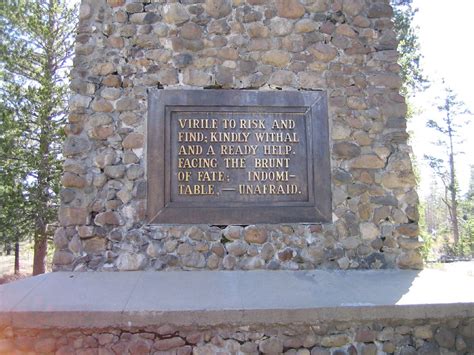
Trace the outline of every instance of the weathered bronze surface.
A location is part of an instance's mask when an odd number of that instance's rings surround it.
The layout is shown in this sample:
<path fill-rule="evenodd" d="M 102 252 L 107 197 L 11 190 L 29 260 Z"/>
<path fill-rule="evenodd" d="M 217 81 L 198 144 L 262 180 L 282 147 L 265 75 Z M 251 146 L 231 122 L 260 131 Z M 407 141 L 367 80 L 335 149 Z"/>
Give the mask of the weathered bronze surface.
<path fill-rule="evenodd" d="M 331 220 L 331 195 L 327 106 L 326 94 L 322 92 L 275 92 L 224 90 L 154 90 L 149 93 L 149 110 L 147 134 L 148 223 L 246 224 L 267 223 L 327 222 Z"/>

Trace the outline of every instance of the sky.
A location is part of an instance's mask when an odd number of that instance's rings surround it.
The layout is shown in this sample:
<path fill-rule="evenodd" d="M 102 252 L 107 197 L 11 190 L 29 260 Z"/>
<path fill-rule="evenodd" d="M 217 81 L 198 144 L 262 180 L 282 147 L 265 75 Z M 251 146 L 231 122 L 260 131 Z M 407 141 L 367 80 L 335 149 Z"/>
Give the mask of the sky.
<path fill-rule="evenodd" d="M 474 10 L 474 0 L 450 0 L 449 4 L 444 0 L 413 0 L 414 7 L 418 9 L 415 20 L 423 57 L 421 64 L 425 74 L 431 82 L 430 88 L 422 93 L 416 94 L 413 101 L 418 111 L 409 124 L 409 130 L 413 133 L 412 145 L 421 175 L 420 194 L 424 197 L 428 192 L 432 177 L 432 172 L 423 159 L 424 154 L 443 154 L 442 150 L 432 142 L 437 139 L 434 130 L 426 127 L 427 120 L 440 118 L 440 114 L 436 108 L 440 102 L 439 97 L 443 96 L 441 81 L 443 78 L 446 83 L 458 96 L 473 113 L 474 111 L 474 92 L 473 88 L 474 78 L 474 46 L 472 24 L 472 14 Z M 465 193 L 468 189 L 470 173 L 470 165 L 474 165 L 474 116 L 458 117 L 464 122 L 472 121 L 470 125 L 464 127 L 462 133 L 464 142 L 457 147 L 459 151 L 464 153 L 457 155 L 456 166 L 461 193 Z M 457 9 L 454 16 L 453 9 Z"/>

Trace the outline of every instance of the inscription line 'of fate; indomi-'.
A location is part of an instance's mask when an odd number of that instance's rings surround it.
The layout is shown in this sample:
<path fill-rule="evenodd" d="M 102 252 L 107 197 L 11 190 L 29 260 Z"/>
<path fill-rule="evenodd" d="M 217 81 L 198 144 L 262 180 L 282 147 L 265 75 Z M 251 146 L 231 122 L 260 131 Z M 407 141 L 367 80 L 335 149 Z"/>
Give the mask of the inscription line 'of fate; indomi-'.
<path fill-rule="evenodd" d="M 148 141 L 148 214 L 150 223 L 212 223 L 217 224 L 236 223 L 316 222 L 330 219 L 330 190 L 326 95 L 320 92 L 271 92 L 203 90 L 156 90 L 150 94 L 150 103 Z"/>

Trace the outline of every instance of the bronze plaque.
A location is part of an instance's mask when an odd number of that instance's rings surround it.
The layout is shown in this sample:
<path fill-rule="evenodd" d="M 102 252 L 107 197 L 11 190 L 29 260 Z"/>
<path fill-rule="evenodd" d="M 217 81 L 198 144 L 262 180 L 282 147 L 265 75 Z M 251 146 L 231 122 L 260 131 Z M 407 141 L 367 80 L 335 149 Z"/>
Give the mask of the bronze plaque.
<path fill-rule="evenodd" d="M 218 225 L 266 223 L 327 222 L 331 220 L 331 192 L 327 108 L 325 92 L 313 91 L 299 92 L 269 91 L 205 90 L 155 90 L 149 92 L 149 112 L 147 134 L 148 221 L 152 223 L 214 224 Z"/>

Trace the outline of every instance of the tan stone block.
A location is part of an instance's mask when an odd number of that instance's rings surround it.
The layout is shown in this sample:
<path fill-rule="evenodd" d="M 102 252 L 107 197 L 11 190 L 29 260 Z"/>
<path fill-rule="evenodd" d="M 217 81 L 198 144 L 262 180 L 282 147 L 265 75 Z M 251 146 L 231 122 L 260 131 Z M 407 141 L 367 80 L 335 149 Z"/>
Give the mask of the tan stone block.
<path fill-rule="evenodd" d="M 113 105 L 109 101 L 102 99 L 96 99 L 92 102 L 92 106 L 91 107 L 93 111 L 98 112 L 112 112 L 113 110 Z"/>
<path fill-rule="evenodd" d="M 67 172 L 63 175 L 62 180 L 62 184 L 64 187 L 77 188 L 84 188 L 87 184 L 87 183 L 86 179 L 82 177 L 72 173 Z"/>
<path fill-rule="evenodd" d="M 340 35 L 348 37 L 353 38 L 357 37 L 357 33 L 352 29 L 352 27 L 346 24 L 343 24 L 337 27 L 335 33 L 338 35 Z"/>
<path fill-rule="evenodd" d="M 187 84 L 188 85 L 204 87 L 208 86 L 212 84 L 212 76 L 208 73 L 204 71 L 195 69 L 187 68 L 184 73 L 183 78 L 183 83 Z"/>
<path fill-rule="evenodd" d="M 356 157 L 360 155 L 361 151 L 360 147 L 356 144 L 351 142 L 338 142 L 334 144 L 333 148 L 333 152 L 339 157 L 345 159 L 350 159 Z"/>
<path fill-rule="evenodd" d="M 53 257 L 53 264 L 57 266 L 69 265 L 73 263 L 74 259 L 74 255 L 72 253 L 64 251 L 56 251 Z"/>
<path fill-rule="evenodd" d="M 121 79 L 119 75 L 107 75 L 102 81 L 102 83 L 104 86 L 113 87 L 117 88 L 121 86 Z"/>
<path fill-rule="evenodd" d="M 396 230 L 399 233 L 406 236 L 413 237 L 417 237 L 419 234 L 419 229 L 418 224 L 414 223 L 410 223 L 406 224 L 403 224 L 397 227 Z"/>
<path fill-rule="evenodd" d="M 310 53 L 314 55 L 317 60 L 324 62 L 328 62 L 334 59 L 337 55 L 337 50 L 333 47 L 329 45 L 322 43 L 317 43 L 317 44 L 309 48 Z"/>
<path fill-rule="evenodd" d="M 248 35 L 252 38 L 266 38 L 269 36 L 270 30 L 264 24 L 256 22 L 257 23 L 252 23 L 248 24 L 246 28 L 247 30 Z"/>
<path fill-rule="evenodd" d="M 216 19 L 224 17 L 230 14 L 232 10 L 232 2 L 229 0 L 206 0 L 204 7 L 205 10 L 207 14 Z"/>
<path fill-rule="evenodd" d="M 136 133 L 132 132 L 123 140 L 122 145 L 124 149 L 134 149 L 143 148 L 144 142 L 144 135 L 140 133 Z"/>
<path fill-rule="evenodd" d="M 305 13 L 305 9 L 303 5 L 297 0 L 275 0 L 276 7 L 278 16 L 286 18 L 296 19 L 302 17 Z"/>
<path fill-rule="evenodd" d="M 280 50 L 271 50 L 265 53 L 264 53 L 262 57 L 262 61 L 266 64 L 272 65 L 278 67 L 285 67 L 289 62 L 291 58 L 290 54 L 287 52 Z"/>
<path fill-rule="evenodd" d="M 100 126 L 95 128 L 90 132 L 91 139 L 92 138 L 100 140 L 104 140 L 113 135 L 116 129 L 112 126 Z"/>
<path fill-rule="evenodd" d="M 316 22 L 310 19 L 302 19 L 295 24 L 295 32 L 298 33 L 307 33 L 315 31 L 317 28 Z"/>
<path fill-rule="evenodd" d="M 385 162 L 376 155 L 372 154 L 368 154 L 366 155 L 362 155 L 354 159 L 351 165 L 351 168 L 356 169 L 379 169 L 384 167 L 385 166 Z"/>
<path fill-rule="evenodd" d="M 344 0 L 343 3 L 342 8 L 345 13 L 351 16 L 357 16 L 363 9 L 366 3 L 362 0 Z"/>
<path fill-rule="evenodd" d="M 113 48 L 117 48 L 119 49 L 124 47 L 124 39 L 120 37 L 114 36 L 112 36 L 108 38 L 108 44 Z"/>
<path fill-rule="evenodd" d="M 63 226 L 82 225 L 87 224 L 87 220 L 89 215 L 86 208 L 77 208 L 61 207 L 59 211 L 59 220 L 61 225 Z"/>
<path fill-rule="evenodd" d="M 186 22 L 182 27 L 180 33 L 181 37 L 185 39 L 192 40 L 201 38 L 202 34 L 202 30 L 200 26 L 192 22 Z"/>
<path fill-rule="evenodd" d="M 423 259 L 419 252 L 414 250 L 409 250 L 406 252 L 401 254 L 397 259 L 397 264 L 400 268 L 421 269 L 423 268 Z"/>
<path fill-rule="evenodd" d="M 120 225 L 120 216 L 115 212 L 111 211 L 107 211 L 107 212 L 100 213 L 96 216 L 94 220 L 95 224 L 99 225 L 100 226 L 104 226 L 108 225 L 111 226 L 116 225 Z"/>
<path fill-rule="evenodd" d="M 185 22 L 189 19 L 189 15 L 185 8 L 182 4 L 178 3 L 170 3 L 172 4 L 167 4 L 163 6 L 163 17 L 165 22 L 170 24 L 174 24 L 178 25 Z"/>
<path fill-rule="evenodd" d="M 259 228 L 255 226 L 247 226 L 244 230 L 244 239 L 249 243 L 262 244 L 266 242 L 268 238 L 267 230 L 263 228 Z"/>
<path fill-rule="evenodd" d="M 106 247 L 107 241 L 105 238 L 101 237 L 97 237 L 93 238 L 87 239 L 82 242 L 84 251 L 87 253 L 100 253 L 104 251 L 105 251 Z"/>

